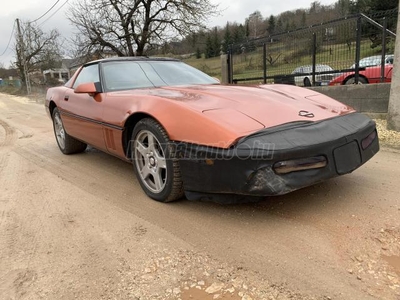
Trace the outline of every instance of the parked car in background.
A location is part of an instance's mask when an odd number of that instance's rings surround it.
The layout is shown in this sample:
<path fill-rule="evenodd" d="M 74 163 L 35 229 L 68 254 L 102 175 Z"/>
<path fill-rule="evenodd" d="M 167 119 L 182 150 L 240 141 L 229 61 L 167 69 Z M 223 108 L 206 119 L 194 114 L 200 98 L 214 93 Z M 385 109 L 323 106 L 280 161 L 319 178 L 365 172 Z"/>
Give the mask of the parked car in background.
<path fill-rule="evenodd" d="M 362 84 L 381 83 L 381 66 L 366 67 L 364 70 L 359 70 L 359 77 L 358 84 Z M 338 85 L 342 85 L 355 84 L 355 72 L 347 72 L 342 74 L 334 79 L 328 84 L 331 86 Z M 393 65 L 387 63 L 384 68 L 384 82 L 388 83 L 391 82 Z"/>
<path fill-rule="evenodd" d="M 382 56 L 380 55 L 376 55 L 378 56 L 374 56 L 366 57 L 364 58 L 359 61 L 359 67 L 362 68 L 381 65 L 381 60 Z M 394 60 L 394 55 L 386 55 L 385 58 L 385 64 L 393 64 Z M 355 64 L 353 64 L 350 68 L 354 69 L 355 68 Z"/>
<path fill-rule="evenodd" d="M 295 69 L 292 73 L 293 75 L 300 74 L 304 74 L 302 75 L 296 76 L 294 77 L 295 85 L 300 86 L 312 86 L 312 78 L 313 66 L 311 65 L 305 65 L 307 66 L 302 66 Z M 330 66 L 326 65 L 322 65 L 318 64 L 315 69 L 316 72 L 315 77 L 315 85 L 318 86 L 324 85 L 328 85 L 329 83 L 335 76 L 334 74 L 318 74 L 316 73 L 333 71 L 333 70 Z"/>

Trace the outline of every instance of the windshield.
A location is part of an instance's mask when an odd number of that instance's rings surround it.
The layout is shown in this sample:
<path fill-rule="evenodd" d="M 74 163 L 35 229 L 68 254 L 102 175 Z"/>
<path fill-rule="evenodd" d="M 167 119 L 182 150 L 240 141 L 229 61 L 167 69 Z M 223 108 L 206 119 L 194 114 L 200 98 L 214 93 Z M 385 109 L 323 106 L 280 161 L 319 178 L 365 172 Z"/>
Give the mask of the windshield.
<path fill-rule="evenodd" d="M 304 66 L 296 68 L 292 73 L 293 74 L 310 73 L 312 73 L 313 69 L 313 66 L 311 65 L 306 65 L 308 66 Z M 316 65 L 315 68 L 316 72 L 320 72 L 331 71 L 333 70 L 330 66 L 326 65 Z"/>
<path fill-rule="evenodd" d="M 103 76 L 104 86 L 105 90 L 110 91 L 132 89 L 158 87 L 166 86 L 193 85 L 218 84 L 218 81 L 198 70 L 182 62 L 176 61 L 115 61 L 102 63 Z"/>
<path fill-rule="evenodd" d="M 367 57 L 360 60 L 359 63 L 359 67 L 362 68 L 366 67 L 373 66 L 381 65 L 381 62 L 382 56 L 370 56 L 372 57 Z M 385 57 L 385 64 L 393 64 L 394 58 L 394 56 L 392 55 L 388 55 L 386 56 Z M 354 64 L 349 68 L 355 68 L 355 64 Z"/>

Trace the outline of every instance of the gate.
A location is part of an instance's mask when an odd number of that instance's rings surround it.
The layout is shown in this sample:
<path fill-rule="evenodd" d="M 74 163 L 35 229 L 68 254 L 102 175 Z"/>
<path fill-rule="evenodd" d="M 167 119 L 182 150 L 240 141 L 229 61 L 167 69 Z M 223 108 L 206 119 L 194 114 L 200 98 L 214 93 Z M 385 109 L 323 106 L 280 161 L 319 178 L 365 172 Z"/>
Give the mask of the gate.
<path fill-rule="evenodd" d="M 396 9 L 376 15 L 368 16 L 360 14 L 289 32 L 267 36 L 251 40 L 238 44 L 230 45 L 228 53 L 228 78 L 230 83 L 242 83 L 246 82 L 294 84 L 308 86 L 323 85 L 327 84 L 334 78 L 342 74 L 353 74 L 351 83 L 364 83 L 359 73 L 369 66 L 381 66 L 378 81 L 385 82 L 385 65 L 393 62 L 393 55 L 396 35 L 395 31 L 398 11 Z M 377 22 L 372 17 L 380 20 Z"/>

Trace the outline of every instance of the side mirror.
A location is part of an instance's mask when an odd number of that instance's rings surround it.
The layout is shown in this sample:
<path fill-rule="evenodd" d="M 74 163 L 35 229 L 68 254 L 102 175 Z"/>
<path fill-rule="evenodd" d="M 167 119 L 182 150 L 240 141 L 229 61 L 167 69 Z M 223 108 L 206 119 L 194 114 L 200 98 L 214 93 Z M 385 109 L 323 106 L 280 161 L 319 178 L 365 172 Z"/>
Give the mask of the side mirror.
<path fill-rule="evenodd" d="M 77 86 L 74 90 L 75 93 L 86 93 L 92 95 L 92 96 L 96 94 L 101 92 L 100 84 L 98 83 L 91 82 L 89 83 L 84 83 Z"/>

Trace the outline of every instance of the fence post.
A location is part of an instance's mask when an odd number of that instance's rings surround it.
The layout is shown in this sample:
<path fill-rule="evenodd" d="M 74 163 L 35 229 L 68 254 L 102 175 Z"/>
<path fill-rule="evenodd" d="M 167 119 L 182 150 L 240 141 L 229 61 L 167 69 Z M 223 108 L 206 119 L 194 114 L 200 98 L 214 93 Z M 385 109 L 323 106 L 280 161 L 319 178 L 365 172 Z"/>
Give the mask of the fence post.
<path fill-rule="evenodd" d="M 355 84 L 358 84 L 359 82 L 359 64 L 361 53 L 361 38 L 362 24 L 362 20 L 360 15 L 357 19 L 356 39 L 355 67 Z"/>
<path fill-rule="evenodd" d="M 229 58 L 228 54 L 221 54 L 220 58 L 221 60 L 221 83 L 224 84 L 229 84 Z"/>
<path fill-rule="evenodd" d="M 315 81 L 316 75 L 315 77 L 316 69 L 316 63 L 317 45 L 317 37 L 315 31 L 313 34 L 313 41 L 312 58 L 312 86 L 315 86 Z"/>
<path fill-rule="evenodd" d="M 263 45 L 263 83 L 266 84 L 267 82 L 267 47 L 265 42 Z"/>
<path fill-rule="evenodd" d="M 385 78 L 385 64 L 386 46 L 387 22 L 387 18 L 383 18 L 383 22 L 382 37 L 382 46 L 381 65 L 381 77 L 380 81 L 381 83 L 384 82 Z"/>
<path fill-rule="evenodd" d="M 232 45 L 229 46 L 228 57 L 228 79 L 230 84 L 233 83 L 233 59 L 232 55 L 233 49 Z"/>

